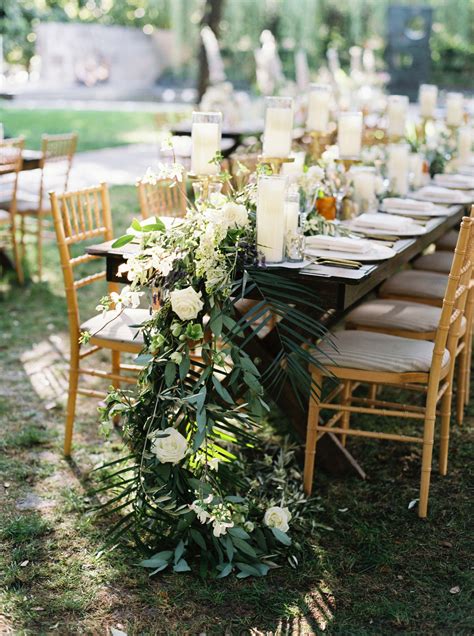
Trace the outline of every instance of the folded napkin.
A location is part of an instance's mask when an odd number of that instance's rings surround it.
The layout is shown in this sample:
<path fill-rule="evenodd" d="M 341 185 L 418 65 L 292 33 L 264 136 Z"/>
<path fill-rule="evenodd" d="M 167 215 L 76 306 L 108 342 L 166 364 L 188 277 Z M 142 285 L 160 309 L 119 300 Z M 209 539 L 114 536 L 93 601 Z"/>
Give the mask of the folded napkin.
<path fill-rule="evenodd" d="M 416 196 L 422 199 L 433 199 L 440 202 L 447 203 L 463 203 L 465 200 L 466 194 L 460 191 L 437 186 L 426 186 L 415 192 Z"/>
<path fill-rule="evenodd" d="M 434 182 L 436 185 L 443 186 L 449 188 L 453 188 L 474 189 L 474 178 L 465 175 L 459 174 L 436 174 L 434 177 Z"/>
<path fill-rule="evenodd" d="M 367 229 L 367 228 L 390 231 L 395 233 L 398 231 L 413 229 L 414 226 L 419 227 L 412 219 L 396 215 L 392 215 L 385 213 L 365 213 L 352 220 L 352 226 Z"/>
<path fill-rule="evenodd" d="M 355 253 L 364 253 L 370 250 L 372 246 L 370 242 L 362 239 L 355 239 L 347 237 L 339 237 L 324 235 L 314 235 L 306 238 L 306 246 L 310 248 L 330 250 Z"/>
<path fill-rule="evenodd" d="M 424 201 L 420 201 L 408 198 L 402 198 L 388 197 L 383 200 L 382 208 L 388 212 L 392 209 L 397 210 L 411 211 L 421 213 L 431 212 L 435 207 L 433 203 Z"/>

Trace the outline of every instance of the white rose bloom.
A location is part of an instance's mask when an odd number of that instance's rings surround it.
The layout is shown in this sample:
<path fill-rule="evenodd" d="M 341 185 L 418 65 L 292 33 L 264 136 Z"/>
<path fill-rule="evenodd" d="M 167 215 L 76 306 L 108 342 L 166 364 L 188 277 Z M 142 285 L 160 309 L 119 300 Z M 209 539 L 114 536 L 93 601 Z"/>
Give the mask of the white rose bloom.
<path fill-rule="evenodd" d="M 283 508 L 279 506 L 274 506 L 267 509 L 264 516 L 264 524 L 272 528 L 276 528 L 285 533 L 289 530 L 289 522 L 291 519 L 291 514 L 287 507 Z"/>
<path fill-rule="evenodd" d="M 248 222 L 248 211 L 244 205 L 233 202 L 229 202 L 222 208 L 222 213 L 224 221 L 228 228 L 234 228 L 240 226 L 245 226 Z"/>
<path fill-rule="evenodd" d="M 201 299 L 202 295 L 201 292 L 196 292 L 190 285 L 187 288 L 170 292 L 171 305 L 172 309 L 178 316 L 182 320 L 190 320 L 195 319 L 205 304 Z"/>
<path fill-rule="evenodd" d="M 210 195 L 209 200 L 211 205 L 215 207 L 222 207 L 225 203 L 227 199 L 226 196 L 221 193 L 219 193 L 215 192 Z"/>
<path fill-rule="evenodd" d="M 153 440 L 151 448 L 152 453 L 156 456 L 161 463 L 168 463 L 177 464 L 184 458 L 187 452 L 188 446 L 186 438 L 178 431 L 172 427 L 168 427 L 161 432 L 168 435 L 165 437 L 158 437 Z"/>
<path fill-rule="evenodd" d="M 324 169 L 322 167 L 314 165 L 309 167 L 307 173 L 307 177 L 311 180 L 317 181 L 321 181 L 324 179 L 325 173 Z"/>
<path fill-rule="evenodd" d="M 192 504 L 189 505 L 189 508 L 193 511 L 194 511 L 199 521 L 203 524 L 207 522 L 207 521 L 210 516 L 208 512 L 199 505 L 199 500 L 195 500 Z"/>

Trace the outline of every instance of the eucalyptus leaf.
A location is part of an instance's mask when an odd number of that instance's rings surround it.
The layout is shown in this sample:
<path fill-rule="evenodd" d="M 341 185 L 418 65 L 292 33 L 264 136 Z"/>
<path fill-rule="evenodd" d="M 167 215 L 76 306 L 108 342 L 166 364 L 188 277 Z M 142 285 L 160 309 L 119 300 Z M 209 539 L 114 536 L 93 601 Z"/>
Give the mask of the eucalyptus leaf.
<path fill-rule="evenodd" d="M 130 235 L 127 234 L 120 237 L 113 242 L 111 246 L 113 248 L 119 248 L 133 241 L 135 237 L 134 236 L 130 234 Z"/>

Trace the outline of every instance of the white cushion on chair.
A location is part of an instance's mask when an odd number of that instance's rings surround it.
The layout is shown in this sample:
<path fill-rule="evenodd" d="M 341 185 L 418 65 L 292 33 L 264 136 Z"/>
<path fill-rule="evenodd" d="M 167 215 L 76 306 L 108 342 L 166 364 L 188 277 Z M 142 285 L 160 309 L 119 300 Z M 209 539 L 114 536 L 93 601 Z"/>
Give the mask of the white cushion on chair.
<path fill-rule="evenodd" d="M 0 223 L 2 224 L 10 222 L 10 213 L 6 210 L 0 209 Z"/>
<path fill-rule="evenodd" d="M 416 340 L 378 333 L 355 330 L 338 331 L 332 334 L 333 345 L 328 338 L 320 343 L 317 351 L 313 351 L 314 357 L 321 362 L 323 366 L 334 366 L 373 371 L 400 373 L 419 372 L 429 372 L 431 365 L 434 346 L 434 342 L 423 340 Z M 449 363 L 450 356 L 448 350 L 445 350 L 443 357 L 443 366 Z"/>
<path fill-rule="evenodd" d="M 454 251 L 457 242 L 458 236 L 458 230 L 451 230 L 440 238 L 436 243 L 437 248 L 441 250 Z"/>
<path fill-rule="evenodd" d="M 430 254 L 423 255 L 414 261 L 413 265 L 414 269 L 449 274 L 453 259 L 453 253 L 448 251 L 438 251 Z"/>
<path fill-rule="evenodd" d="M 380 296 L 395 295 L 425 298 L 432 299 L 443 299 L 446 290 L 448 279 L 448 275 L 429 271 L 424 271 L 404 270 L 397 273 L 390 278 L 380 287 Z"/>
<path fill-rule="evenodd" d="M 39 197 L 31 195 L 32 196 L 18 194 L 16 204 L 16 208 L 18 213 L 33 212 L 37 211 L 38 207 Z M 49 212 L 51 209 L 49 198 L 49 196 L 43 196 L 42 210 L 45 212 Z"/>
<path fill-rule="evenodd" d="M 81 324 L 81 331 L 88 331 L 92 336 L 117 342 L 143 344 L 143 337 L 141 332 L 137 329 L 133 329 L 132 326 L 139 325 L 150 318 L 149 311 L 144 309 L 125 309 L 121 313 L 114 310 L 108 311 L 104 315 L 100 313 Z"/>
<path fill-rule="evenodd" d="M 421 333 L 435 331 L 438 326 L 441 314 L 441 308 L 395 299 L 375 299 L 363 303 L 347 315 L 346 320 L 353 325 L 381 328 L 399 329 Z"/>

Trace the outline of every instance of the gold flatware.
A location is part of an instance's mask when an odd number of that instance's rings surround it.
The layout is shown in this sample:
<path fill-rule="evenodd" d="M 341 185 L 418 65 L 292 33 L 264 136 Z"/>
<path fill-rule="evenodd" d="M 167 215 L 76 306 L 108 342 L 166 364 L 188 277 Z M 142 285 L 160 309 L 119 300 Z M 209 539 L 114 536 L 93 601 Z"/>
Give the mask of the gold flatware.
<path fill-rule="evenodd" d="M 338 259 L 327 257 L 317 257 L 309 255 L 306 255 L 306 257 L 311 263 L 316 264 L 329 266 L 350 268 L 353 269 L 360 269 L 363 265 L 361 262 L 344 259 Z"/>

